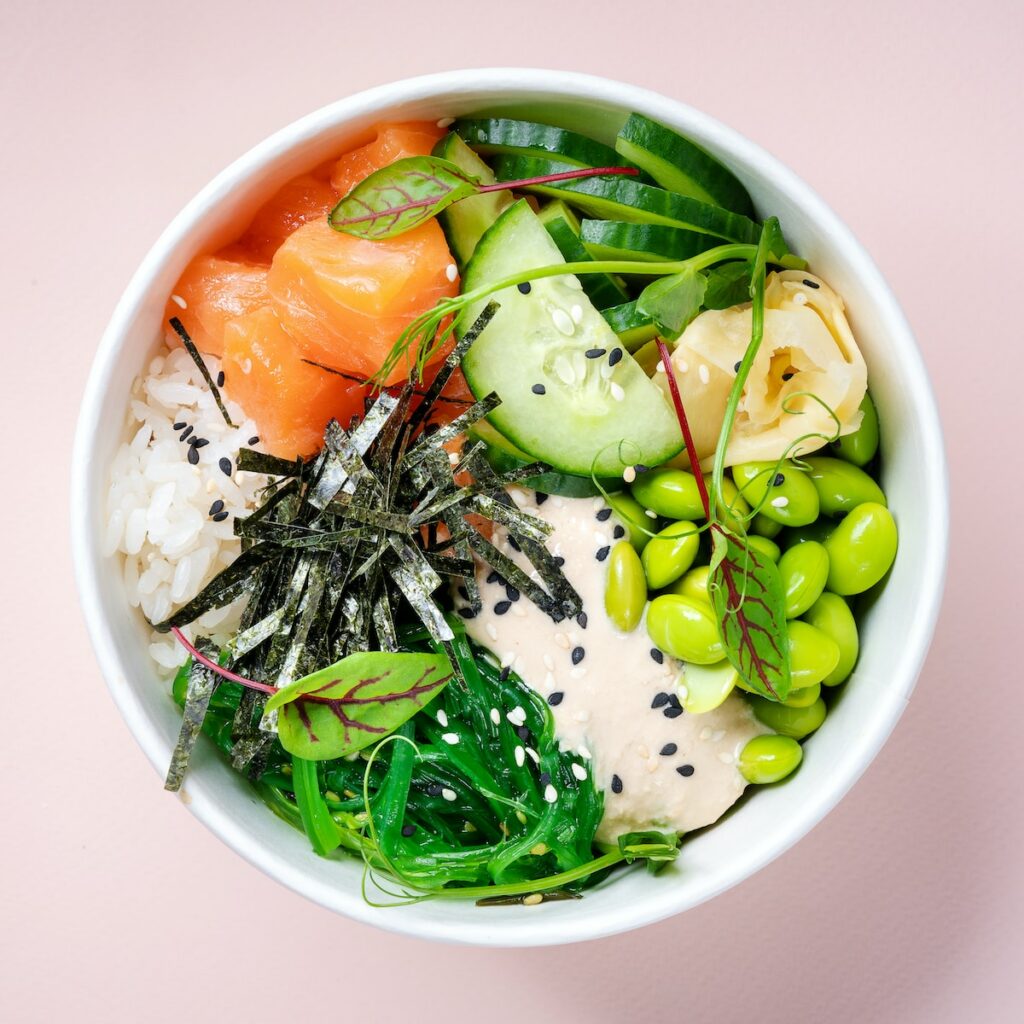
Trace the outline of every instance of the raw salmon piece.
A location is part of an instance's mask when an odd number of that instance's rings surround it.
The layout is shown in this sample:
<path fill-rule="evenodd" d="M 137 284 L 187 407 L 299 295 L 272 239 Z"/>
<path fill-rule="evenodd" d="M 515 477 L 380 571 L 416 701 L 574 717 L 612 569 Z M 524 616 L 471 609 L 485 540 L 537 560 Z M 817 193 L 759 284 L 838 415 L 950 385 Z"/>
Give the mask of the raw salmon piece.
<path fill-rule="evenodd" d="M 315 172 L 297 177 L 288 182 L 259 209 L 246 231 L 238 240 L 238 246 L 250 254 L 251 258 L 259 262 L 269 263 L 277 249 L 290 234 L 307 222 L 325 217 L 340 198 L 328 182 L 316 176 Z"/>
<path fill-rule="evenodd" d="M 313 221 L 296 230 L 275 253 L 267 280 L 276 314 L 311 359 L 368 378 L 375 374 L 403 330 L 417 316 L 433 307 L 440 298 L 458 294 L 458 281 L 444 236 L 437 222 L 429 222 L 395 238 L 371 241 L 335 231 L 324 221 Z M 389 383 L 403 379 L 409 370 L 402 364 L 389 378 Z"/>
<path fill-rule="evenodd" d="M 433 122 L 406 122 L 375 126 L 376 136 L 372 141 L 340 157 L 335 166 L 331 181 L 333 186 L 340 195 L 344 196 L 357 184 L 374 171 L 399 159 L 414 156 L 429 155 L 437 141 L 446 133 Z"/>
<path fill-rule="evenodd" d="M 180 346 L 180 340 L 168 323 L 171 317 L 178 317 L 200 351 L 219 356 L 224 352 L 224 329 L 227 321 L 267 305 L 269 297 L 267 286 L 267 267 L 217 256 L 198 256 L 189 264 L 174 288 L 165 310 L 165 336 L 170 347 Z M 175 296 L 185 304 L 176 301 Z"/>
<path fill-rule="evenodd" d="M 269 306 L 229 321 L 226 327 L 223 363 L 226 393 L 258 424 L 260 439 L 270 452 L 284 458 L 312 455 L 322 449 L 324 429 L 331 418 L 335 418 L 347 429 L 353 415 L 363 415 L 366 387 L 303 362 L 302 353 Z"/>

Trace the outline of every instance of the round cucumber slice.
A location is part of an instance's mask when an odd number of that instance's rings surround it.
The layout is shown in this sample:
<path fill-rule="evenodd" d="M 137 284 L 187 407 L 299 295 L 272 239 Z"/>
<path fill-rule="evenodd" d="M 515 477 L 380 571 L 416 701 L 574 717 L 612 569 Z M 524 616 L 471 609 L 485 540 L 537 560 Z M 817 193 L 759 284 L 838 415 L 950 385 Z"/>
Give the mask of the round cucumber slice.
<path fill-rule="evenodd" d="M 580 239 L 594 260 L 611 260 L 630 259 L 656 261 L 671 261 L 688 259 L 714 246 L 716 240 L 709 235 L 663 225 L 610 221 L 586 220 L 581 223 Z"/>
<path fill-rule="evenodd" d="M 462 368 L 471 390 L 477 397 L 495 391 L 503 402 L 489 417 L 492 424 L 518 448 L 562 473 L 580 476 L 618 476 L 626 466 L 639 462 L 658 466 L 683 448 L 677 417 L 659 388 L 646 376 L 584 294 L 576 276 L 568 275 L 533 280 L 528 286 L 506 288 L 466 309 L 459 325 L 468 330 L 488 300 L 496 301 L 500 308 L 463 359 Z M 505 211 L 479 242 L 462 282 L 466 292 L 536 267 L 564 262 L 555 244 L 524 199 Z"/>
<path fill-rule="evenodd" d="M 568 222 L 561 218 L 551 218 L 544 225 L 566 262 L 584 262 L 593 261 L 595 257 L 589 252 Z M 601 273 L 583 275 L 580 279 L 584 290 L 593 303 L 599 308 L 620 304 L 626 301 L 628 297 L 622 285 L 609 275 Z"/>
<path fill-rule="evenodd" d="M 685 229 L 744 244 L 758 244 L 761 230 L 759 225 L 743 215 L 621 175 L 554 182 L 526 187 L 527 191 L 560 199 L 598 219 L 656 224 Z M 511 181 L 542 176 L 573 169 L 571 165 L 561 161 L 528 157 L 498 156 L 494 163 L 494 172 L 498 181 Z"/>
<path fill-rule="evenodd" d="M 616 150 L 625 158 L 645 170 L 661 186 L 674 192 L 746 215 L 753 215 L 753 204 L 746 189 L 735 175 L 699 146 L 670 129 L 637 113 L 632 113 L 616 139 Z"/>

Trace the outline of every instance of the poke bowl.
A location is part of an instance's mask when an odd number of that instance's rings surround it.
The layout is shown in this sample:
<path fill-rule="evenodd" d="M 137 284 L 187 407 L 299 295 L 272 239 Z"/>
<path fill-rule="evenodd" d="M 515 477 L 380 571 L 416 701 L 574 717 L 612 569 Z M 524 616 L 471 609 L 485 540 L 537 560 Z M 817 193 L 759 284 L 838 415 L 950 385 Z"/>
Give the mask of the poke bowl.
<path fill-rule="evenodd" d="M 109 690 L 142 750 L 198 819 L 257 868 L 324 907 L 385 929 L 444 941 L 513 947 L 581 941 L 641 926 L 690 908 L 742 881 L 798 841 L 839 802 L 891 734 L 917 679 L 937 617 L 945 570 L 948 496 L 941 432 L 926 373 L 909 328 L 883 277 L 845 226 L 803 182 L 763 150 L 701 113 L 664 96 L 603 78 L 536 69 L 456 71 L 392 83 L 336 102 L 277 132 L 218 175 L 168 226 L 127 286 L 98 349 L 83 401 L 72 464 L 73 547 L 82 606 Z"/>

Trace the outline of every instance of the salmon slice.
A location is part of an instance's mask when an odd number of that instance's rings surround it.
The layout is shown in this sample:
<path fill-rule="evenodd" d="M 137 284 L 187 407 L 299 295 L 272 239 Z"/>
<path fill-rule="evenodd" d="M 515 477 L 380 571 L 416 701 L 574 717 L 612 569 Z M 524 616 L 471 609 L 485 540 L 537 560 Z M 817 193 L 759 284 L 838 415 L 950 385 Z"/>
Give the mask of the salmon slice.
<path fill-rule="evenodd" d="M 363 413 L 367 387 L 303 362 L 302 353 L 270 307 L 266 306 L 228 322 L 225 329 L 223 367 L 225 375 L 225 392 L 257 422 L 262 443 L 273 454 L 290 459 L 314 454 L 322 448 L 324 428 L 333 417 L 347 429 L 352 417 Z"/>
<path fill-rule="evenodd" d="M 237 243 L 254 261 L 269 263 L 278 248 L 290 234 L 307 222 L 324 218 L 338 201 L 338 195 L 328 182 L 315 172 L 299 176 L 289 181 L 259 209 L 249 226 Z"/>
<path fill-rule="evenodd" d="M 180 346 L 180 340 L 168 323 L 171 317 L 179 317 L 199 351 L 219 356 L 224 352 L 224 326 L 230 320 L 267 305 L 269 298 L 267 287 L 267 267 L 221 256 L 199 256 L 190 263 L 177 283 L 165 309 L 165 338 L 171 347 Z"/>
<path fill-rule="evenodd" d="M 429 155 L 437 141 L 446 133 L 433 122 L 405 122 L 375 126 L 376 137 L 367 144 L 341 156 L 336 163 L 331 179 L 331 183 L 340 196 L 344 196 L 364 178 L 374 171 L 399 159 L 414 156 Z"/>

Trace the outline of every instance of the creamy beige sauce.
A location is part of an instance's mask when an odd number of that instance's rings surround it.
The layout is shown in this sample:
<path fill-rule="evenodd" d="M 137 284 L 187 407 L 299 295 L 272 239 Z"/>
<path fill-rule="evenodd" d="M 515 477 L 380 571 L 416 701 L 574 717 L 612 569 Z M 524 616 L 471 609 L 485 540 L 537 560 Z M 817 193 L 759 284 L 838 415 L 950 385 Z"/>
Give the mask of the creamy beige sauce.
<path fill-rule="evenodd" d="M 690 831 L 714 822 L 736 801 L 746 784 L 735 763 L 747 740 L 765 731 L 739 696 L 732 695 L 716 710 L 700 715 L 679 712 L 678 695 L 683 665 L 667 656 L 656 662 L 644 622 L 631 633 L 620 632 L 606 616 L 603 603 L 608 561 L 596 558 L 599 551 L 616 543 L 616 517 L 598 518 L 608 507 L 601 498 L 576 499 L 549 497 L 538 506 L 534 492 L 514 489 L 516 504 L 550 523 L 554 529 L 546 544 L 551 552 L 566 559 L 562 570 L 582 597 L 585 627 L 576 620 L 555 621 L 522 596 L 500 615 L 494 609 L 509 600 L 502 582 L 487 583 L 490 568 L 477 566 L 483 609 L 466 623 L 467 632 L 546 699 L 559 692 L 564 696 L 552 708 L 561 747 L 576 750 L 590 761 L 595 782 L 605 793 L 605 811 L 597 839 L 610 842 L 622 833 L 643 828 Z M 505 531 L 499 527 L 493 540 L 500 550 L 530 572 L 526 559 L 510 547 Z"/>

